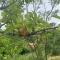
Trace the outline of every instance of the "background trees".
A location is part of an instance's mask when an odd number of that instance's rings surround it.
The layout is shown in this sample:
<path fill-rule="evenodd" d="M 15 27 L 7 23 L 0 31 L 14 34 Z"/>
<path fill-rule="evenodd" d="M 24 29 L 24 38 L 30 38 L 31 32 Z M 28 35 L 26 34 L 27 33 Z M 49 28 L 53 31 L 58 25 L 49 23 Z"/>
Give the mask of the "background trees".
<path fill-rule="evenodd" d="M 60 11 L 54 9 L 59 3 L 60 1 L 58 0 L 49 0 L 45 3 L 44 0 L 27 0 L 29 1 L 25 0 L 1 0 L 0 3 L 1 5 L 0 10 L 4 11 L 1 13 L 2 17 L 2 19 L 0 19 L 0 28 L 3 26 L 5 26 L 6 29 L 4 30 L 0 29 L 0 48 L 1 48 L 0 51 L 0 56 L 1 60 L 5 59 L 8 60 L 10 58 L 16 60 L 14 59 L 18 60 L 17 59 L 19 60 L 21 56 L 19 55 L 23 55 L 28 53 L 28 54 L 27 58 L 23 58 L 26 60 L 30 59 L 30 58 L 34 60 L 34 58 L 40 60 L 47 60 L 47 56 L 51 54 L 52 55 L 58 54 L 58 52 L 60 52 L 59 46 L 59 42 L 58 42 L 60 38 L 59 39 L 60 33 L 59 34 L 60 30 L 59 25 L 56 31 L 55 28 L 56 30 L 56 28 L 53 23 L 49 24 L 48 21 L 49 19 L 50 21 L 51 17 L 59 18 L 58 14 L 56 14 Z M 31 51 L 31 49 L 28 45 L 28 43 L 32 43 L 37 45 L 36 46 L 34 50 L 32 49 Z M 33 11 L 29 11 L 29 7 L 30 9 L 29 5 L 32 5 Z M 41 11 L 41 6 L 43 6 L 43 11 Z M 49 6 L 52 8 L 48 10 L 47 8 Z M 49 5 L 46 8 L 46 3 Z M 56 49 L 57 47 L 57 51 Z M 33 58 L 32 56 L 33 54 Z"/>

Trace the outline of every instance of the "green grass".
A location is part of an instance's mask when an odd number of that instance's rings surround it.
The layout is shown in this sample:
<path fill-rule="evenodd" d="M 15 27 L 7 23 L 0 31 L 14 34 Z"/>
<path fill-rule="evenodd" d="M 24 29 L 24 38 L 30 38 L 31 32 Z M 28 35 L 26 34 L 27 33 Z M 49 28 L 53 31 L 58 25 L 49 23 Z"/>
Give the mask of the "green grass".
<path fill-rule="evenodd" d="M 21 55 L 17 55 L 11 56 L 7 55 L 2 58 L 4 59 L 1 58 L 0 60 L 37 60 L 35 54 L 36 53 L 26 53 L 28 54 Z M 47 60 L 60 60 L 60 56 L 51 56 L 47 58 L 49 59 Z"/>
<path fill-rule="evenodd" d="M 28 42 L 27 41 L 22 39 L 23 38 L 20 39 L 19 37 L 18 39 L 14 37 L 14 41 L 13 39 L 9 37 L 7 38 L 6 36 L 2 36 L 1 38 L 0 36 L 0 60 L 39 60 L 35 58 L 37 57 L 36 56 L 34 52 L 30 50 L 30 48 L 28 46 Z M 48 57 L 48 60 L 60 60 L 60 56 L 51 56 L 53 57 Z M 24 51 L 25 49 L 25 54 L 22 55 L 20 54 L 22 50 Z M 55 53 L 57 52 L 55 51 L 54 51 Z M 39 57 L 41 56 L 39 55 L 38 55 Z M 27 52 L 28 50 L 28 54 Z M 40 51 L 40 50 L 39 49 L 39 51 Z M 4 56 L 3 57 L 3 55 L 4 55 Z"/>
<path fill-rule="evenodd" d="M 11 57 L 12 56 L 7 55 L 1 58 L 0 59 L 3 60 L 35 60 L 33 55 L 31 54 L 33 53 L 27 53 L 29 54 L 21 55 L 15 55 Z"/>

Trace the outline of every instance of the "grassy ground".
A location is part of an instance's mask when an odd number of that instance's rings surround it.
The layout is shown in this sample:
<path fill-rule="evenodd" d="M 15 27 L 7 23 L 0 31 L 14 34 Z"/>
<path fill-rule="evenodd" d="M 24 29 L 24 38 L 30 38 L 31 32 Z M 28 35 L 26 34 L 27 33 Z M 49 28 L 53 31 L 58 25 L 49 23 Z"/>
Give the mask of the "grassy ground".
<path fill-rule="evenodd" d="M 3 60 L 36 60 L 34 59 L 35 55 L 34 57 L 32 53 L 27 53 L 29 54 L 21 55 L 15 55 L 11 57 L 12 56 L 4 56 L 3 59 L 1 57 L 0 59 Z"/>
<path fill-rule="evenodd" d="M 14 37 L 14 41 L 12 37 L 11 39 L 8 35 L 7 37 L 9 38 L 6 38 L 6 36 L 2 36 L 1 38 L 0 36 L 0 60 L 39 60 L 35 58 L 37 57 L 36 56 L 35 53 L 31 50 L 30 50 L 28 46 L 28 42 L 27 41 L 22 39 L 23 38 L 19 39 L 21 38 L 18 39 L 17 37 Z M 51 56 L 53 57 L 48 57 L 48 60 L 60 60 L 60 56 Z M 23 55 L 20 54 L 21 52 L 22 51 L 25 50 L 26 52 L 26 50 L 30 52 L 26 53 Z M 39 51 L 40 51 L 40 50 L 39 49 Z M 43 51 L 43 53 L 44 53 L 44 52 Z M 40 57 L 40 56 L 39 55 L 39 57 Z"/>
<path fill-rule="evenodd" d="M 33 58 L 37 57 L 35 56 L 34 57 L 32 53 L 27 53 L 29 54 L 21 55 L 14 55 L 13 57 L 9 56 L 4 56 L 4 58 L 0 60 L 38 60 Z M 48 57 L 48 60 L 60 60 L 60 56 L 51 56 L 53 57 Z M 34 54 L 34 55 L 35 55 L 35 54 Z"/>

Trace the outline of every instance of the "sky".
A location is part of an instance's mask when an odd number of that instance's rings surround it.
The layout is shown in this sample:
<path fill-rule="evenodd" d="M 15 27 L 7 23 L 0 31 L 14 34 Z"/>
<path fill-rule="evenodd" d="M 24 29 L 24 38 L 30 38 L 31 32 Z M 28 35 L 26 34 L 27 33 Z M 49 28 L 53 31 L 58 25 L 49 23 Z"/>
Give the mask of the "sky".
<path fill-rule="evenodd" d="M 5 26 L 1 26 L 3 27 L 0 29 L 5 30 L 6 29 Z M 0 9 L 0 19 L 2 19 L 1 13 L 2 11 Z"/>
<path fill-rule="evenodd" d="M 2 18 L 1 13 L 2 11 L 0 9 L 0 20 Z"/>
<path fill-rule="evenodd" d="M 44 0 L 43 4 L 44 2 L 45 6 L 44 8 L 44 5 L 40 5 L 40 9 L 38 11 L 44 12 L 46 7 L 46 11 L 47 11 L 51 10 L 51 6 L 49 2 L 48 4 L 48 0 Z M 59 19 L 52 17 L 50 21 L 49 19 L 49 23 L 54 22 L 52 23 L 56 23 L 56 25 L 60 24 L 60 19 Z M 60 4 L 58 5 L 53 9 L 55 10 L 59 10 L 59 13 L 57 13 L 59 17 L 60 15 Z M 33 10 L 33 6 L 34 5 L 30 4 L 28 10 L 31 11 Z M 25 8 L 26 8 L 26 7 L 25 6 Z M 26 14 L 26 11 L 25 12 Z"/>
<path fill-rule="evenodd" d="M 44 1 L 45 7 L 47 11 L 51 10 L 51 6 L 48 2 L 47 4 L 48 0 L 44 0 Z M 53 17 L 52 17 L 50 21 L 49 19 L 49 23 L 53 22 L 57 24 L 56 25 L 60 24 L 60 20 Z M 44 6 L 44 5 L 40 5 L 40 9 L 38 11 L 44 12 L 45 11 Z M 31 4 L 29 4 L 28 10 L 31 11 L 33 10 L 33 5 Z M 60 4 L 53 9 L 56 10 L 58 9 L 60 11 Z M 2 18 L 1 13 L 2 11 L 0 9 L 0 20 Z M 3 26 L 2 29 L 5 29 L 5 26 Z M 57 14 L 60 16 L 60 12 Z M 25 5 L 24 8 L 26 8 Z M 26 9 L 25 12 L 26 14 Z"/>

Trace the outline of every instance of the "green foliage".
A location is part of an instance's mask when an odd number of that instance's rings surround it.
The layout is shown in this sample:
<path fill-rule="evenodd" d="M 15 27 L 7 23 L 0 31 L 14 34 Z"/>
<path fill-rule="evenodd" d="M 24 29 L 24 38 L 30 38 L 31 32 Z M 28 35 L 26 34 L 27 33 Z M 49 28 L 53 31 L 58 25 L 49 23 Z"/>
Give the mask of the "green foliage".
<path fill-rule="evenodd" d="M 29 1 L 25 0 L 26 3 L 29 3 L 33 1 L 31 0 L 27 0 Z"/>
<path fill-rule="evenodd" d="M 24 48 L 27 47 L 27 42 L 22 40 L 21 38 L 17 39 L 16 40 L 11 38 L 12 37 L 6 36 L 1 36 L 0 39 L 0 56 L 1 54 L 0 58 L 2 55 L 3 57 L 7 55 L 12 56 L 12 57 L 17 54 L 19 55 L 22 50 L 24 49 L 25 52 L 23 53 L 28 52 L 30 51 Z M 18 37 L 17 36 L 17 38 L 18 38 Z"/>
<path fill-rule="evenodd" d="M 22 50 L 19 54 L 23 55 L 29 53 L 30 52 L 29 49 L 25 48 L 22 48 Z"/>
<path fill-rule="evenodd" d="M 59 49 L 60 43 L 60 35 L 59 31 L 60 33 L 60 28 L 56 29 L 58 30 L 52 30 L 52 32 L 48 31 L 47 34 L 45 31 L 43 34 L 31 36 L 32 37 L 27 37 L 25 38 L 18 36 L 18 33 L 16 32 L 17 35 L 14 36 L 13 35 L 9 35 L 5 34 L 7 35 L 1 33 L 0 36 L 0 59 L 2 60 L 6 59 L 4 60 L 35 60 L 33 59 L 38 60 L 36 59 L 41 60 L 45 60 L 47 57 L 44 55 L 49 55 L 50 53 L 54 54 L 58 54 L 59 51 L 60 53 L 60 47 Z M 5 33 L 12 32 L 14 32 L 12 31 L 19 28 L 23 28 L 21 27 L 26 26 L 29 32 L 33 32 L 32 31 L 34 27 L 34 31 L 38 31 L 44 28 L 51 27 L 43 18 L 34 11 L 30 12 L 26 12 L 28 13 L 24 14 L 23 6 L 24 4 L 24 0 L 17 0 L 16 3 L 12 4 L 11 6 L 4 10 L 3 10 L 2 14 L 3 18 L 2 17 L 1 22 L 6 24 L 6 30 L 4 31 Z M 28 45 L 29 42 L 36 43 L 36 45 L 37 45 L 35 50 L 29 48 Z M 28 5 L 31 1 L 32 3 L 32 0 L 26 1 L 28 0 L 25 0 L 25 1 Z M 8 4 L 12 3 L 14 0 L 8 0 Z M 59 18 L 59 16 L 56 16 L 56 18 Z M 54 3 L 57 1 L 52 2 Z M 22 56 L 23 54 L 23 58 Z M 31 51 L 32 50 L 34 51 Z"/>
<path fill-rule="evenodd" d="M 58 19 L 60 19 L 60 16 L 56 15 L 52 16 Z"/>

